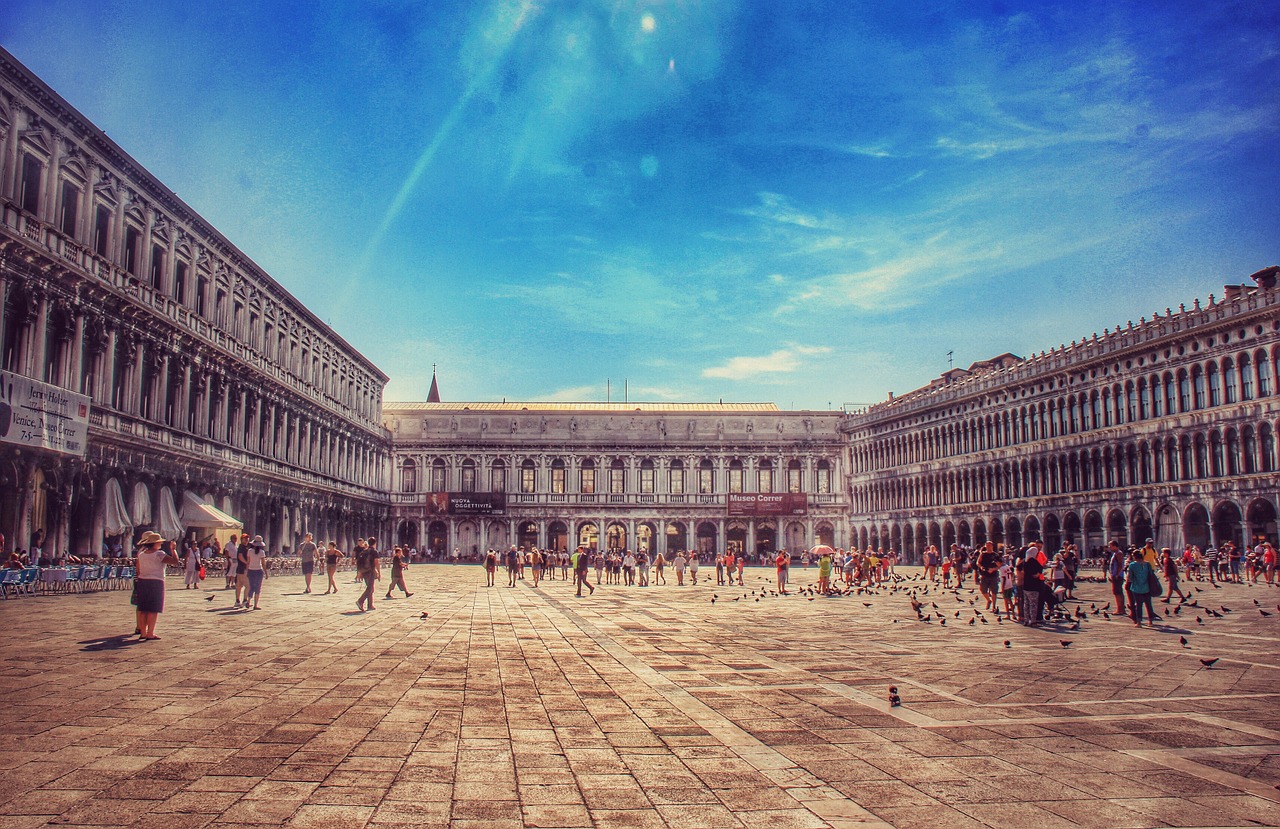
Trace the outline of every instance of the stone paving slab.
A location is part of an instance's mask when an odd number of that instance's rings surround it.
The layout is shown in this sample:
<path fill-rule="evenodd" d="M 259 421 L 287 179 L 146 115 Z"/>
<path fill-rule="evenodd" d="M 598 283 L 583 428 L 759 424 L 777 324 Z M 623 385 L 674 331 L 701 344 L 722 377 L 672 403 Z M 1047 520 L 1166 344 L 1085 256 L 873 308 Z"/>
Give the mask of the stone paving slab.
<path fill-rule="evenodd" d="M 411 597 L 380 601 L 372 613 L 355 611 L 356 586 L 343 579 L 338 595 L 302 594 L 300 576 L 268 579 L 261 611 L 234 610 L 226 590 L 185 590 L 172 579 L 157 642 L 136 642 L 126 592 L 26 597 L 0 603 L 6 638 L 0 649 L 0 829 L 46 826 L 229 827 L 620 827 L 845 829 L 849 827 L 1115 827 L 1280 825 L 1280 589 L 1196 584 L 1195 600 L 1154 629 L 1138 629 L 1121 617 L 1101 615 L 1110 591 L 1095 583 L 1080 586 L 1081 625 L 1031 630 L 982 612 L 972 593 L 926 590 L 910 567 L 899 584 L 848 597 L 773 596 L 764 571 L 748 571 L 747 586 L 605 587 L 579 599 L 564 580 L 486 589 L 478 567 L 434 565 L 409 568 Z M 913 588 L 930 613 L 919 622 L 906 596 Z M 796 570 L 796 588 L 806 588 L 817 572 Z M 886 702 L 891 684 L 903 695 L 901 708 Z"/>

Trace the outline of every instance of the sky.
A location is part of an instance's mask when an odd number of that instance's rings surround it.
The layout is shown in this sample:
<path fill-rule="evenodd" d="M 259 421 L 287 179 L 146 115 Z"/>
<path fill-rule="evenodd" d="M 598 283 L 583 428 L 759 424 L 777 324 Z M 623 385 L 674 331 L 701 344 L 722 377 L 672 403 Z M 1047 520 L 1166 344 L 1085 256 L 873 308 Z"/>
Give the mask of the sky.
<path fill-rule="evenodd" d="M 443 400 L 771 402 L 792 410 L 864 405 L 920 387 L 947 369 L 1008 352 L 1026 356 L 1217 292 L 1280 260 L 1280 5 L 1262 2 L 864 2 L 860 0 L 398 0 L 194 3 L 189 0 L 11 0 L 0 7 L 0 42 L 390 377 L 384 400 L 424 400 L 436 364 Z"/>

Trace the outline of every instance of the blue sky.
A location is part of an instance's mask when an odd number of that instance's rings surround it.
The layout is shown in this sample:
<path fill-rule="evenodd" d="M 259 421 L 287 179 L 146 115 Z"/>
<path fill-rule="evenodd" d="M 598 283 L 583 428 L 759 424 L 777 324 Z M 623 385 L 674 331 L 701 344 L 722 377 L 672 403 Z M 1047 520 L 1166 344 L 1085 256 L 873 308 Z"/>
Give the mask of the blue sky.
<path fill-rule="evenodd" d="M 0 9 L 0 41 L 390 376 L 386 400 L 423 399 L 436 362 L 445 400 L 605 400 L 607 380 L 618 400 L 625 380 L 633 401 L 768 401 L 799 409 L 871 402 L 920 386 L 947 368 L 1008 351 L 1025 355 L 1207 295 L 1279 261 L 1280 8 L 1271 3 L 933 3 L 640 0 L 409 0 L 227 3 L 12 0 Z"/>

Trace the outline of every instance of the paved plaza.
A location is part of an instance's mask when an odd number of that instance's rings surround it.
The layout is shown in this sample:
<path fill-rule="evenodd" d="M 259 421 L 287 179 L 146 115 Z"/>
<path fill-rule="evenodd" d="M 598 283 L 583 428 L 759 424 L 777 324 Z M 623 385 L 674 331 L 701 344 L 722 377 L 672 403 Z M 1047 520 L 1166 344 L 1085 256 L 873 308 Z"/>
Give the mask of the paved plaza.
<path fill-rule="evenodd" d="M 919 622 L 903 590 L 840 598 L 758 596 L 769 572 L 748 569 L 747 587 L 605 587 L 579 600 L 565 580 L 485 589 L 479 567 L 413 566 L 407 574 L 413 597 L 381 601 L 373 613 L 355 613 L 356 586 L 345 575 L 339 596 L 303 595 L 298 575 L 268 580 L 261 611 L 236 611 L 222 589 L 186 591 L 172 578 L 158 642 L 136 643 L 127 591 L 19 598 L 0 604 L 6 639 L 0 654 L 0 828 L 71 826 L 205 827 L 259 826 L 622 827 L 1048 827 L 1252 826 L 1280 824 L 1280 589 L 1208 586 L 1162 630 L 1136 630 L 1126 619 L 1091 614 L 1111 599 L 1102 585 L 1084 584 L 1081 627 L 1034 630 L 975 616 L 969 593 L 922 595 L 932 620 Z M 902 694 L 901 708 L 886 702 L 891 684 Z M 797 588 L 817 574 L 796 568 Z"/>

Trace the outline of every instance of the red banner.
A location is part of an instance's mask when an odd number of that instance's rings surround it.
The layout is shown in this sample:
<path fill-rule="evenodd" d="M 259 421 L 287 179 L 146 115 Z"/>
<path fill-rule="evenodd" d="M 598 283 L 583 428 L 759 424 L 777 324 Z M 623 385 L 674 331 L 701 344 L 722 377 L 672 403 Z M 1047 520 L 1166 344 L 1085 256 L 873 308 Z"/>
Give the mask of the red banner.
<path fill-rule="evenodd" d="M 791 516 L 807 514 L 807 496 L 802 493 L 731 493 L 727 495 L 727 516 Z"/>

